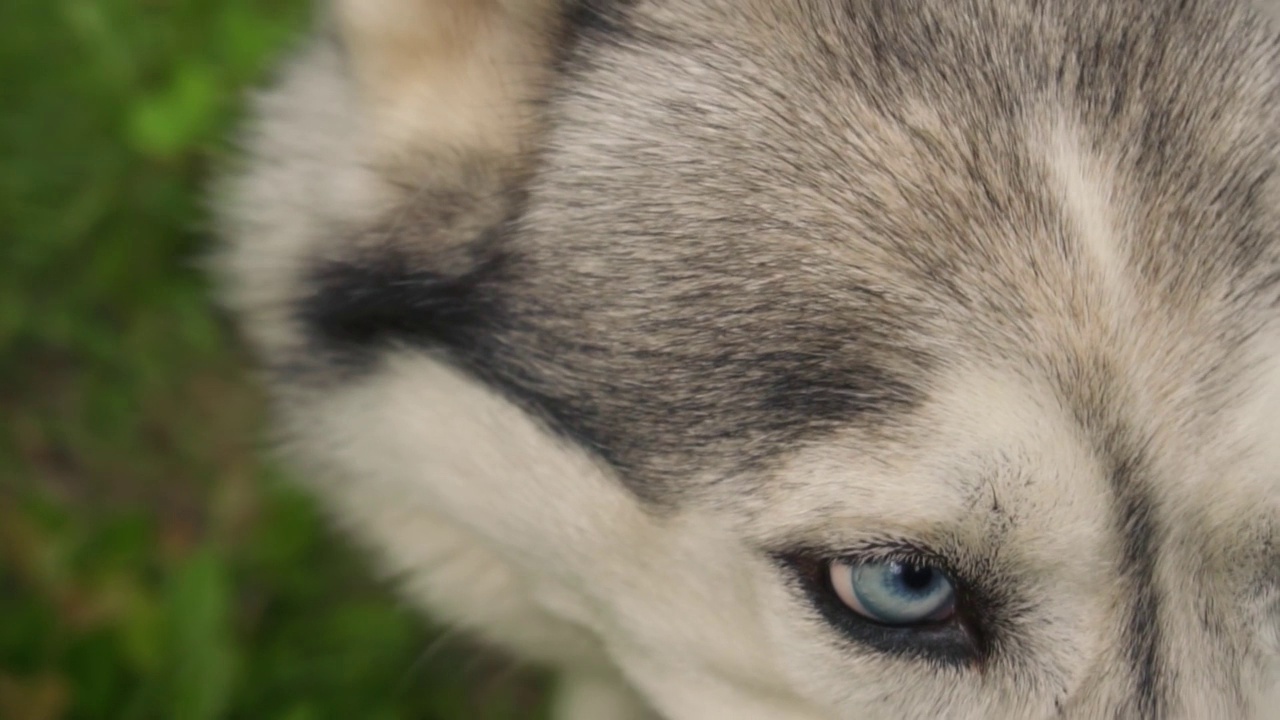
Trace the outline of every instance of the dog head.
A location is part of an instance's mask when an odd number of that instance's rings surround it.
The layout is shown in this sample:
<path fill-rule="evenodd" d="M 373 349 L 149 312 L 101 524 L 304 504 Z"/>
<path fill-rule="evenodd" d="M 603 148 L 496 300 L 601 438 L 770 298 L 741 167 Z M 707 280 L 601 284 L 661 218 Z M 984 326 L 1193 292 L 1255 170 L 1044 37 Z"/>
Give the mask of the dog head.
<path fill-rule="evenodd" d="M 1264 718 L 1280 655 L 1280 293 L 1280 32 L 1244 2 L 638 0 L 628 3 L 579 3 L 536 30 L 545 50 L 494 63 L 507 82 L 470 109 L 388 83 L 385 69 L 350 84 L 343 54 L 321 48 L 295 67 L 289 91 L 269 98 L 253 169 L 232 204 L 231 296 L 265 355 L 288 442 L 358 522 L 387 529 L 387 504 L 421 508 L 464 529 L 512 570 L 517 595 L 588 633 L 665 718 Z M 362 101 L 359 82 L 382 89 Z"/>

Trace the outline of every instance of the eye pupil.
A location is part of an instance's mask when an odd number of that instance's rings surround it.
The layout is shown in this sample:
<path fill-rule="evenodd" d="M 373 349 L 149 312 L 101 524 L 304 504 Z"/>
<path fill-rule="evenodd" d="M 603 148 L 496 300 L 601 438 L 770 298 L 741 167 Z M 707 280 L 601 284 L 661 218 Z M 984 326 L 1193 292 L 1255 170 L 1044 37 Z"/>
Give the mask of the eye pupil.
<path fill-rule="evenodd" d="M 899 577 L 900 581 L 907 589 L 917 592 L 922 592 L 931 588 L 936 580 L 934 568 L 923 567 L 902 563 L 895 563 L 894 571 Z"/>

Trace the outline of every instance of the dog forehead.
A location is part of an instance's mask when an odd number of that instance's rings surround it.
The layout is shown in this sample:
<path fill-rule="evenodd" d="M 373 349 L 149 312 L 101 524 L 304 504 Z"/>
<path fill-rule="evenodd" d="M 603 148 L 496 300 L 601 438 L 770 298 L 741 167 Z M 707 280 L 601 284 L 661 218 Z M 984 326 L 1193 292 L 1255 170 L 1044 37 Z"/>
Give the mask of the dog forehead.
<path fill-rule="evenodd" d="M 1046 127 L 1068 126 L 1078 149 L 1114 174 L 1114 190 L 1129 194 L 1119 231 L 1132 237 L 1130 260 L 1166 301 L 1195 302 L 1252 269 L 1256 286 L 1269 284 L 1259 267 L 1275 261 L 1277 116 L 1278 38 L 1242 2 L 886 3 L 810 1 L 729 3 L 706 0 L 693 3 L 641 2 L 635 6 L 629 31 L 623 36 L 587 36 L 558 98 L 550 164 L 564 164 L 584 182 L 566 185 L 577 196 L 591 187 L 592 207 L 608 211 L 620 225 L 639 218 L 656 228 L 717 218 L 741 220 L 829 245 L 850 244 L 862 265 L 881 273 L 899 269 L 920 288 L 944 291 L 949 302 L 971 300 L 976 287 L 990 287 L 987 297 L 1026 290 L 1029 271 L 1052 277 L 1054 256 L 1077 251 L 1061 237 L 1059 200 L 1045 191 Z M 1266 207 L 1270 228 L 1256 221 Z"/>
<path fill-rule="evenodd" d="M 1170 176 L 1189 167 L 1151 144 L 1147 161 L 1127 156 L 1123 144 L 1151 135 L 1189 147 L 1216 127 L 1166 123 L 1143 130 L 1143 112 L 1187 114 L 1201 93 L 1180 83 L 1140 102 L 1124 92 L 1127 68 L 1161 56 L 1155 30 L 1132 26 L 1142 42 L 1129 50 L 1099 18 L 1132 25 L 1144 17 L 1133 2 L 1113 17 L 1091 3 L 1070 4 L 1093 22 L 1087 29 L 1105 51 L 1071 44 L 1064 16 L 1015 4 L 978 3 L 999 42 L 972 32 L 973 15 L 925 2 L 920 13 L 838 4 L 749 4 L 720 25 L 673 20 L 729 7 L 706 2 L 677 6 L 641 2 L 625 35 L 589 38 L 552 108 L 551 139 L 518 237 L 528 303 L 543 317 L 518 323 L 543 330 L 522 335 L 558 363 L 556 383 L 591 402 L 582 435 L 623 463 L 647 465 L 646 493 L 665 494 L 702 470 L 692 458 L 734 456 L 748 462 L 715 468 L 722 478 L 852 424 L 888 431 L 911 424 L 910 409 L 931 390 L 934 367 L 965 356 L 1018 357 L 1067 386 L 1086 382 L 1061 360 L 1063 343 L 1088 365 L 1094 352 L 1118 341 L 1130 348 L 1113 370 L 1176 387 L 1207 365 L 1188 346 L 1225 347 L 1225 336 L 1250 332 L 1213 296 L 1246 295 L 1241 286 L 1261 285 L 1262 224 L 1257 193 L 1231 191 L 1248 178 L 1265 178 L 1275 159 L 1243 153 L 1251 139 L 1204 156 L 1209 180 L 1193 193 L 1178 188 Z M 1209 189 L 1240 200 L 1232 226 L 1199 222 L 1213 214 Z M 1128 300 L 1094 291 L 1108 264 L 1125 265 Z M 1159 19 L 1186 39 L 1194 20 L 1163 4 Z M 1092 81 L 1107 82 L 1120 98 L 1099 111 Z M 1126 337 L 1136 316 L 1164 325 L 1140 338 Z M 1166 356 L 1157 371 L 1128 361 L 1146 351 Z M 1182 65 L 1153 60 L 1152 74 L 1173 79 Z M 1257 109 L 1243 100 L 1227 114 L 1248 116 Z M 1178 217 L 1201 223 L 1190 230 L 1171 227 Z M 1090 196 L 1063 197 L 1094 182 Z M 1041 34 L 1050 52 L 1027 40 Z M 618 381 L 582 383 L 611 373 Z M 957 72 L 958 90 L 941 81 Z M 567 413 L 582 420 L 582 401 Z M 938 48 L 921 42 L 932 30 Z M 1196 239 L 1223 238 L 1221 247 Z"/>

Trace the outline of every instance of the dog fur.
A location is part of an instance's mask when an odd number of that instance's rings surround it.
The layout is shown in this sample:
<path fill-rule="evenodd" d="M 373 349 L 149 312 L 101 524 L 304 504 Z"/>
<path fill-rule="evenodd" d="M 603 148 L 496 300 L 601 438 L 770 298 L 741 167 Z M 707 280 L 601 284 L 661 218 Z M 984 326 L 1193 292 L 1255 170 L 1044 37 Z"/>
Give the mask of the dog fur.
<path fill-rule="evenodd" d="M 557 720 L 1191 719 L 1280 719 L 1280 29 L 1272 1 L 1212 0 L 337 0 L 258 105 L 246 133 L 246 162 L 220 194 L 224 296 L 259 353 L 283 448 L 302 478 L 421 608 L 518 655 L 564 672 Z M 829 560 L 911 546 L 946 566 L 961 586 L 967 645 L 944 650 L 914 630 L 871 628 L 841 617 L 815 578 Z"/>

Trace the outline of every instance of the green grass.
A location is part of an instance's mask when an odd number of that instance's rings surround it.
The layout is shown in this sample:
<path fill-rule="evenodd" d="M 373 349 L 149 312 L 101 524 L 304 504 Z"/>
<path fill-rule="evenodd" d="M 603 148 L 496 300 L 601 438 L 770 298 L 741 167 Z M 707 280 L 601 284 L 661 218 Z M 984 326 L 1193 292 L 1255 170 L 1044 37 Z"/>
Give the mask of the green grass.
<path fill-rule="evenodd" d="M 262 80 L 273 59 L 306 24 L 309 2 L 292 0 L 8 0 L 0 4 L 0 718 L 15 720 L 74 718 L 256 719 L 397 718 L 492 720 L 539 717 L 540 680 L 449 642 L 369 577 L 360 558 L 329 532 L 309 500 L 281 479 L 261 452 L 262 402 L 247 378 L 245 359 L 212 304 L 197 262 L 208 242 L 201 190 L 211 170 L 224 160 L 245 87 Z"/>

